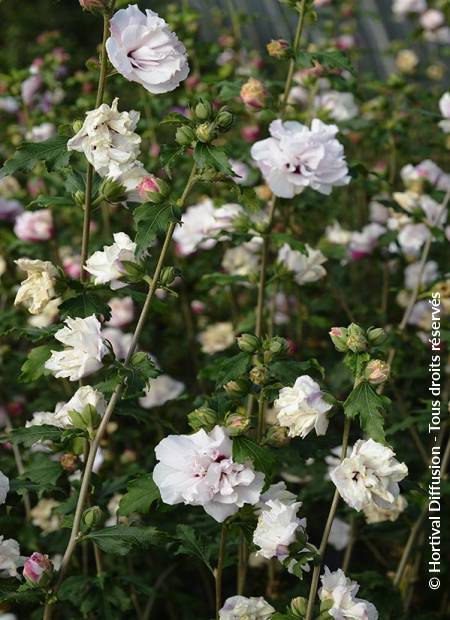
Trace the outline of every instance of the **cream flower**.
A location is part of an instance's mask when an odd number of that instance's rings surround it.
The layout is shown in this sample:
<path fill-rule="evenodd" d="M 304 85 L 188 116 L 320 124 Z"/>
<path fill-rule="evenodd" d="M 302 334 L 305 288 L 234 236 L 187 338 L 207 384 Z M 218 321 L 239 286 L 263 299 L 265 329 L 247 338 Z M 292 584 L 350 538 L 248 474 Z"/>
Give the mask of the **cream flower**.
<path fill-rule="evenodd" d="M 145 89 L 154 94 L 166 93 L 173 90 L 188 76 L 189 68 L 185 47 L 170 29 L 167 23 L 154 12 L 148 9 L 144 14 L 136 5 L 129 5 L 126 9 L 122 9 L 116 12 L 110 22 L 111 35 L 105 44 L 110 62 L 126 79 L 141 84 Z"/>
<path fill-rule="evenodd" d="M 49 301 L 53 299 L 55 295 L 55 279 L 58 274 L 57 270 L 51 262 L 22 258 L 15 261 L 20 270 L 27 272 L 27 278 L 22 281 L 13 305 L 24 304 L 31 314 L 40 314 L 45 308 Z"/>
<path fill-rule="evenodd" d="M 265 476 L 259 472 L 255 472 L 249 464 L 234 463 L 232 456 L 232 441 L 224 428 L 216 426 L 209 434 L 202 429 L 191 435 L 172 435 L 162 440 L 155 448 L 156 457 L 159 462 L 154 469 L 153 478 L 160 491 L 163 502 L 172 505 L 182 503 L 195 506 L 203 506 L 204 510 L 218 522 L 222 522 L 228 517 L 235 513 L 245 504 L 256 504 L 259 499 Z"/>
<path fill-rule="evenodd" d="M 19 577 L 17 569 L 24 565 L 25 558 L 20 555 L 19 543 L 13 539 L 6 539 L 1 534 L 0 539 L 0 576 L 5 577 Z"/>
<path fill-rule="evenodd" d="M 236 247 L 226 249 L 222 262 L 222 266 L 225 272 L 232 275 L 247 276 L 257 273 L 259 268 L 262 237 L 255 237 L 249 241 L 243 243 Z"/>
<path fill-rule="evenodd" d="M 218 322 L 207 327 L 203 332 L 199 334 L 198 339 L 201 345 L 201 351 L 207 354 L 211 354 L 225 350 L 235 342 L 235 336 L 233 326 L 231 322 Z"/>
<path fill-rule="evenodd" d="M 328 419 L 326 414 L 333 406 L 325 401 L 319 385 L 308 375 L 302 375 L 296 379 L 293 387 L 285 387 L 280 390 L 278 397 L 273 404 L 277 413 L 277 418 L 280 425 L 289 429 L 288 434 L 291 438 L 299 436 L 303 438 L 314 428 L 317 436 L 324 435 L 328 427 Z"/>
<path fill-rule="evenodd" d="M 300 285 L 314 282 L 322 278 L 326 275 L 326 269 L 322 266 L 327 260 L 320 250 L 316 250 L 305 244 L 305 253 L 293 249 L 286 243 L 279 249 L 277 261 L 281 264 L 289 271 L 293 272 L 295 281 Z"/>
<path fill-rule="evenodd" d="M 70 428 L 73 426 L 69 414 L 73 411 L 80 413 L 89 405 L 93 407 L 100 416 L 104 414 L 106 407 L 106 402 L 101 392 L 88 385 L 79 388 L 68 402 L 56 407 L 54 416 L 57 425 L 64 428 Z"/>
<path fill-rule="evenodd" d="M 381 507 L 374 503 L 368 505 L 363 510 L 366 521 L 369 524 L 389 521 L 393 522 L 397 520 L 400 515 L 406 508 L 408 504 L 404 496 L 399 495 L 392 503 L 385 507 Z"/>
<path fill-rule="evenodd" d="M 341 186 L 349 183 L 348 168 L 345 160 L 343 147 L 335 137 L 338 131 L 336 125 L 327 125 L 318 119 L 314 119 L 310 128 L 295 121 L 288 121 L 283 123 L 280 119 L 273 121 L 270 126 L 271 137 L 255 143 L 251 150 L 251 154 L 261 171 L 273 193 L 277 196 L 283 198 L 291 198 L 302 191 L 306 186 L 324 194 L 330 194 L 334 186 Z"/>
<path fill-rule="evenodd" d="M 330 118 L 338 122 L 351 120 L 353 118 L 358 115 L 358 108 L 353 94 L 349 92 L 343 92 L 331 90 L 318 95 L 314 99 L 314 108 L 317 110 L 323 110 L 327 112 Z"/>
<path fill-rule="evenodd" d="M 103 284 L 110 283 L 111 289 L 116 290 L 125 286 L 127 283 L 120 282 L 120 278 L 124 275 L 125 271 L 122 261 L 136 262 L 136 258 L 135 254 L 136 248 L 136 244 L 131 240 L 127 234 L 122 232 L 113 234 L 114 242 L 112 245 L 103 247 L 103 251 L 97 251 L 88 258 L 85 268 L 87 272 L 94 276 L 94 280 L 95 284 Z"/>
<path fill-rule="evenodd" d="M 82 152 L 100 176 L 118 179 L 126 171 L 133 167 L 139 154 L 141 139 L 134 131 L 139 119 L 139 113 L 133 110 L 129 112 L 118 112 L 118 98 L 116 98 L 110 107 L 107 103 L 102 104 L 96 109 L 86 113 L 86 118 L 80 130 L 67 143 L 67 149 Z"/>
<path fill-rule="evenodd" d="M 32 524 L 41 529 L 46 534 L 54 532 L 60 529 L 62 517 L 58 514 L 54 514 L 54 510 L 60 503 L 53 499 L 41 499 L 32 509 L 30 513 L 32 520 Z"/>
<path fill-rule="evenodd" d="M 322 586 L 319 592 L 319 597 L 321 601 L 332 601 L 332 607 L 328 610 L 328 614 L 336 620 L 378 620 L 378 612 L 373 604 L 363 599 L 356 598 L 359 589 L 359 585 L 345 576 L 344 572 L 340 569 L 332 573 L 326 566 L 324 572 L 321 578 Z"/>
<path fill-rule="evenodd" d="M 219 620 L 269 620 L 276 610 L 262 597 L 249 597 L 249 598 L 239 595 L 227 598 L 223 606 L 219 612 Z"/>
<path fill-rule="evenodd" d="M 51 357 L 45 362 L 45 368 L 49 370 L 58 378 L 67 378 L 71 381 L 76 381 L 98 370 L 102 365 L 102 359 L 108 350 L 101 337 L 101 325 L 96 317 L 93 315 L 86 318 L 67 318 L 65 322 L 66 326 L 54 334 L 56 339 L 66 346 L 62 351 L 52 351 Z"/>
<path fill-rule="evenodd" d="M 145 390 L 145 396 L 139 398 L 139 403 L 142 408 L 149 409 L 161 406 L 171 400 L 177 399 L 185 389 L 185 385 L 181 382 L 174 379 L 168 375 L 162 374 L 157 377 L 150 380 Z"/>
<path fill-rule="evenodd" d="M 399 482 L 407 475 L 408 471 L 406 464 L 398 462 L 395 458 L 395 453 L 387 447 L 371 439 L 367 440 L 357 440 L 349 457 L 345 458 L 340 465 L 331 471 L 330 476 L 341 496 L 348 505 L 359 512 L 374 503 L 381 508 L 388 508 L 399 496 Z"/>

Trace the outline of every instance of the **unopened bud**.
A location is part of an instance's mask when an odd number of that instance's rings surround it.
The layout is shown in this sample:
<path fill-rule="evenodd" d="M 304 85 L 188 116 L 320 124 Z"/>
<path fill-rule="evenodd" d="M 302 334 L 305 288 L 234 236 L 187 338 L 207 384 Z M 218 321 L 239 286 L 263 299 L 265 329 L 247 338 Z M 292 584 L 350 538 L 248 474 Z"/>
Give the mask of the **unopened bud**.
<path fill-rule="evenodd" d="M 145 177 L 138 186 L 137 190 L 141 199 L 155 204 L 162 202 L 167 196 L 169 194 L 170 188 L 166 181 L 151 175 Z"/>
<path fill-rule="evenodd" d="M 177 129 L 175 136 L 175 141 L 179 144 L 183 146 L 190 146 L 193 142 L 195 140 L 195 136 L 194 132 L 191 127 L 187 125 L 183 125 Z"/>
<path fill-rule="evenodd" d="M 76 206 L 79 207 L 83 207 L 85 202 L 85 194 L 82 190 L 78 190 L 72 194 L 72 197 Z"/>
<path fill-rule="evenodd" d="M 215 121 L 218 128 L 223 131 L 228 131 L 231 127 L 233 125 L 234 119 L 232 112 L 225 108 L 220 110 L 216 117 Z"/>
<path fill-rule="evenodd" d="M 197 431 L 201 429 L 210 430 L 216 425 L 217 421 L 217 415 L 215 411 L 205 406 L 197 409 L 188 414 L 188 421 L 191 428 L 195 431 Z"/>
<path fill-rule="evenodd" d="M 249 383 L 244 379 L 240 379 L 236 380 L 232 380 L 225 384 L 224 387 L 225 392 L 231 397 L 237 398 L 241 398 L 247 395 L 249 391 Z"/>
<path fill-rule="evenodd" d="M 99 524 L 103 517 L 103 513 L 99 506 L 92 506 L 85 510 L 82 516 L 81 523 L 81 529 L 84 534 L 88 533 L 92 529 L 96 527 Z"/>
<path fill-rule="evenodd" d="M 387 335 L 384 329 L 380 328 L 372 327 L 367 330 L 367 336 L 370 343 L 375 346 L 380 346 L 386 341 Z"/>
<path fill-rule="evenodd" d="M 168 267 L 163 268 L 160 278 L 160 282 L 163 287 L 167 287 L 171 285 L 173 282 L 176 276 L 176 270 L 175 268 L 171 266 L 166 266 Z"/>
<path fill-rule="evenodd" d="M 245 333 L 247 334 L 243 334 L 237 338 L 237 343 L 240 350 L 249 353 L 257 352 L 261 345 L 261 341 L 258 337 L 251 334 Z"/>
<path fill-rule="evenodd" d="M 23 572 L 23 576 L 28 584 L 33 587 L 41 587 L 43 588 L 48 586 L 51 580 L 53 573 L 53 566 L 51 561 L 47 555 L 35 551 L 30 557 L 25 560 Z"/>
<path fill-rule="evenodd" d="M 225 420 L 225 427 L 229 432 L 230 435 L 237 435 L 249 429 L 250 423 L 250 419 L 245 412 L 234 412 L 226 415 Z"/>
<path fill-rule="evenodd" d="M 121 263 L 122 268 L 124 272 L 120 279 L 132 283 L 137 283 L 142 281 L 145 275 L 145 271 L 142 264 L 134 261 L 127 261 L 123 260 Z"/>
<path fill-rule="evenodd" d="M 334 603 L 332 598 L 324 598 L 321 602 L 320 604 L 320 608 L 321 616 L 330 609 L 332 608 Z M 330 616 L 325 616 L 328 617 Z"/>
<path fill-rule="evenodd" d="M 202 101 L 197 103 L 194 110 L 195 117 L 199 120 L 203 121 L 207 120 L 211 117 L 213 109 L 211 103 L 207 101 Z"/>
<path fill-rule="evenodd" d="M 359 325 L 352 323 L 347 329 L 347 338 L 346 343 L 349 350 L 355 353 L 363 352 L 367 350 L 368 343 L 363 330 Z"/>
<path fill-rule="evenodd" d="M 81 412 L 74 410 L 69 412 L 68 415 L 74 427 L 79 429 L 86 430 L 91 433 L 97 428 L 99 424 L 101 419 L 95 408 L 91 405 L 87 405 Z"/>
<path fill-rule="evenodd" d="M 126 192 L 125 187 L 121 185 L 118 181 L 110 178 L 105 178 L 102 182 L 99 189 L 99 193 L 102 198 L 106 201 L 110 203 L 118 203 L 124 201 L 126 197 Z"/>
<path fill-rule="evenodd" d="M 284 338 L 276 336 L 270 339 L 268 343 L 268 350 L 274 355 L 286 353 L 289 349 L 288 342 Z"/>
<path fill-rule="evenodd" d="M 342 327 L 332 327 L 329 333 L 331 339 L 337 351 L 342 352 L 348 352 L 347 341 L 348 334 L 346 328 Z"/>
<path fill-rule="evenodd" d="M 263 385 L 267 381 L 268 375 L 268 369 L 264 366 L 255 366 L 250 370 L 249 377 L 252 382 L 257 385 Z"/>
<path fill-rule="evenodd" d="M 211 142 L 214 138 L 216 134 L 214 127 L 212 124 L 206 122 L 199 125 L 196 129 L 195 133 L 196 137 L 200 142 L 207 143 Z"/>
<path fill-rule="evenodd" d="M 277 425 L 274 425 L 269 428 L 266 434 L 265 442 L 269 445 L 275 447 L 281 447 L 286 445 L 289 443 L 288 430 L 286 427 L 282 427 Z"/>
<path fill-rule="evenodd" d="M 244 104 L 252 108 L 259 109 L 264 107 L 267 95 L 267 92 L 263 83 L 259 80 L 252 78 L 250 78 L 247 82 L 242 85 L 240 92 L 240 96 Z"/>
<path fill-rule="evenodd" d="M 289 42 L 283 39 L 278 39 L 276 40 L 271 40 L 266 46 L 267 51 L 270 56 L 277 59 L 282 59 L 286 57 L 288 48 L 289 48 Z"/>
<path fill-rule="evenodd" d="M 77 120 L 73 122 L 72 127 L 75 135 L 77 133 L 82 129 L 83 123 L 81 120 Z"/>
<path fill-rule="evenodd" d="M 384 382 L 389 378 L 390 368 L 388 363 L 382 360 L 378 359 L 372 359 L 367 365 L 364 372 L 364 376 L 367 381 L 372 384 L 376 385 L 380 384 Z"/>
<path fill-rule="evenodd" d="M 290 606 L 290 610 L 294 616 L 302 617 L 305 615 L 307 606 L 307 602 L 305 598 L 303 597 L 297 597 L 293 599 L 292 600 Z"/>
<path fill-rule="evenodd" d="M 64 453 L 60 458 L 60 463 L 63 469 L 69 473 L 73 473 L 77 469 L 78 463 L 78 458 L 75 454 L 71 453 Z"/>
<path fill-rule="evenodd" d="M 84 11 L 85 10 L 92 12 L 102 12 L 107 6 L 106 0 L 79 0 L 80 5 Z"/>

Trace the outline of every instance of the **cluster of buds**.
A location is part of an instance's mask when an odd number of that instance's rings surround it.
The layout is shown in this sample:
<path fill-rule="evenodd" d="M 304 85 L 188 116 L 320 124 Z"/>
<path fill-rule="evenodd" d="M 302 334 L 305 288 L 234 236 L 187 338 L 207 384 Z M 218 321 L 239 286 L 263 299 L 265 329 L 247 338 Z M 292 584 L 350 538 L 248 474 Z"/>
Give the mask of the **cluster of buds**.
<path fill-rule="evenodd" d="M 238 411 L 230 412 L 226 414 L 224 421 L 224 425 L 227 430 L 231 436 L 238 435 L 248 430 L 250 426 L 250 418 L 247 414 L 244 409 L 240 410 L 240 408 Z"/>
<path fill-rule="evenodd" d="M 233 124 L 234 120 L 233 114 L 227 106 L 221 106 L 217 112 L 209 101 L 205 100 L 200 100 L 191 110 L 192 122 L 188 122 L 180 126 L 177 130 L 175 136 L 175 141 L 182 146 L 192 147 L 195 142 L 209 143 L 216 139 L 219 133 L 223 133 L 229 130 Z"/>
<path fill-rule="evenodd" d="M 209 431 L 218 423 L 218 417 L 217 412 L 207 406 L 203 406 L 194 410 L 188 414 L 188 422 L 190 427 L 195 431 L 202 429 Z"/>
<path fill-rule="evenodd" d="M 31 556 L 26 559 L 24 564 L 23 575 L 28 585 L 41 588 L 47 588 L 51 581 L 53 574 L 53 564 L 47 555 L 38 552 L 34 552 Z"/>
<path fill-rule="evenodd" d="M 240 91 L 240 97 L 243 103 L 249 108 L 259 110 L 265 107 L 268 94 L 267 90 L 263 82 L 254 78 L 249 78 L 248 81 L 243 84 Z"/>
<path fill-rule="evenodd" d="M 367 351 L 370 346 L 380 346 L 386 341 L 386 332 L 381 328 L 370 327 L 366 332 L 358 325 L 353 323 L 346 327 L 333 327 L 329 333 L 331 339 L 337 350 L 344 353 L 352 352 L 353 353 L 362 353 Z"/>

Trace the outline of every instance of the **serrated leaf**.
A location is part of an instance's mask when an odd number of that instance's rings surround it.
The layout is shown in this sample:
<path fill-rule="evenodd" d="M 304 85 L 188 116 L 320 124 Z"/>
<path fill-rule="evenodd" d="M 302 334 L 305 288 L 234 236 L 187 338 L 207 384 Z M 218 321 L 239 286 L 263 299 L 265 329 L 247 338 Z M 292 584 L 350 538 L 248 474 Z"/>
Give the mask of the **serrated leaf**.
<path fill-rule="evenodd" d="M 269 369 L 271 378 L 275 379 L 283 383 L 284 385 L 293 384 L 297 378 L 307 371 L 316 370 L 323 378 L 324 374 L 324 369 L 315 358 L 303 362 L 292 360 L 282 360 L 276 361 L 270 364 Z"/>
<path fill-rule="evenodd" d="M 266 448 L 262 446 L 252 439 L 243 435 L 240 435 L 233 438 L 233 460 L 240 463 L 244 463 L 250 460 L 253 464 L 255 470 L 264 473 L 266 478 L 266 481 L 272 477 L 276 464 L 276 460 L 272 452 Z"/>
<path fill-rule="evenodd" d="M 19 146 L 11 159 L 7 160 L 0 171 L 0 179 L 20 171 L 32 170 L 37 163 L 41 161 L 45 163 L 48 170 L 56 170 L 68 165 L 71 156 L 71 152 L 67 150 L 67 138 L 63 136 L 55 136 L 45 141 L 37 143 L 30 143 L 26 142 Z"/>
<path fill-rule="evenodd" d="M 57 442 L 61 436 L 61 429 L 50 425 L 38 425 L 34 426 L 18 428 L 13 429 L 8 435 L 4 437 L 5 441 L 9 439 L 18 444 L 22 444 L 26 447 L 29 447 L 38 442 L 43 441 L 48 441 Z"/>
<path fill-rule="evenodd" d="M 44 345 L 33 348 L 28 354 L 27 360 L 24 363 L 21 368 L 20 381 L 27 383 L 37 381 L 42 376 L 50 374 L 50 371 L 45 369 L 44 365 L 51 355 L 51 347 L 48 345 Z"/>
<path fill-rule="evenodd" d="M 194 160 L 200 170 L 203 170 L 207 168 L 212 168 L 217 171 L 227 175 L 234 175 L 230 165 L 228 156 L 223 148 L 203 143 L 197 143 L 194 150 Z"/>
<path fill-rule="evenodd" d="M 180 221 L 180 214 L 178 209 L 173 205 L 169 203 L 162 203 L 157 205 L 150 203 L 145 203 L 134 209 L 133 216 L 136 228 L 136 236 L 135 241 L 137 245 L 137 254 L 141 255 L 146 252 L 152 242 L 156 237 L 158 233 L 165 233 L 170 222 L 176 221 Z"/>
<path fill-rule="evenodd" d="M 83 538 L 93 541 L 103 552 L 119 555 L 126 555 L 134 548 L 145 548 L 161 541 L 161 533 L 154 527 L 133 527 L 125 525 L 118 525 L 90 532 Z"/>
<path fill-rule="evenodd" d="M 160 498 L 159 490 L 151 476 L 146 475 L 130 482 L 127 488 L 127 492 L 122 498 L 117 513 L 120 516 L 127 516 L 133 512 L 142 513 L 146 513 L 149 511 L 151 504 Z"/>
<path fill-rule="evenodd" d="M 62 468 L 59 462 L 51 461 L 49 455 L 40 453 L 34 456 L 34 457 L 27 467 L 24 473 L 20 478 L 31 480 L 33 482 L 41 485 L 45 487 L 54 486 L 59 477 L 62 473 Z"/>
<path fill-rule="evenodd" d="M 331 69 L 345 70 L 351 73 L 356 73 L 350 61 L 344 53 L 335 49 L 330 49 L 330 50 L 311 52 L 302 51 L 297 54 L 297 62 L 300 67 L 310 67 L 316 62 L 325 67 Z"/>
<path fill-rule="evenodd" d="M 85 290 L 80 293 L 66 299 L 59 307 L 60 314 L 61 318 L 70 317 L 77 317 L 84 318 L 93 315 L 103 315 L 107 321 L 111 316 L 111 310 L 109 305 L 104 301 L 92 290 Z"/>
<path fill-rule="evenodd" d="M 176 529 L 176 540 L 181 543 L 175 552 L 175 555 L 183 555 L 194 556 L 201 560 L 213 574 L 213 569 L 211 564 L 212 556 L 212 547 L 208 541 L 191 527 L 183 524 L 179 524 Z"/>
<path fill-rule="evenodd" d="M 236 379 L 247 373 L 251 362 L 251 355 L 245 352 L 241 352 L 231 357 L 217 359 L 212 362 L 199 373 L 199 377 L 214 381 L 216 381 L 216 385 L 220 387 L 227 383 L 228 381 Z"/>
<path fill-rule="evenodd" d="M 278 233 L 276 232 L 271 234 L 271 240 L 273 240 L 276 246 L 279 247 L 287 243 L 293 250 L 301 252 L 303 254 L 307 254 L 306 247 L 304 243 L 295 238 L 291 235 L 287 233 Z"/>
<path fill-rule="evenodd" d="M 160 374 L 160 370 L 156 366 L 150 354 L 143 352 L 136 352 L 133 355 L 127 368 L 123 368 L 123 370 L 126 374 L 126 394 L 128 398 L 139 396 L 142 392 L 150 379 L 155 378 Z"/>
<path fill-rule="evenodd" d="M 362 430 L 370 437 L 374 440 L 381 443 L 385 443 L 384 422 L 383 414 L 387 405 L 390 401 L 385 397 L 378 394 L 368 382 L 362 381 L 350 394 L 344 404 L 344 409 L 345 415 L 351 418 L 359 417 Z"/>

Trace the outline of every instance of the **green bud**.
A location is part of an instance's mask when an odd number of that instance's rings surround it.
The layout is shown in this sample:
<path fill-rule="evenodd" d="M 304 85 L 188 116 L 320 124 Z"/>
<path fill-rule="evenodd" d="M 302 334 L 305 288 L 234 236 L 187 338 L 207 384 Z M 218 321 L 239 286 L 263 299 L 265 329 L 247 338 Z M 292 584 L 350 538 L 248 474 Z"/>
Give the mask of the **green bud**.
<path fill-rule="evenodd" d="M 81 129 L 83 125 L 83 121 L 79 120 L 77 120 L 73 122 L 72 126 L 74 134 L 78 133 Z"/>
<path fill-rule="evenodd" d="M 217 421 L 217 413 L 212 409 L 205 406 L 197 409 L 188 414 L 188 422 L 191 428 L 195 431 L 197 431 L 203 428 L 208 431 L 212 429 L 216 425 Z"/>
<path fill-rule="evenodd" d="M 195 136 L 194 132 L 191 127 L 187 125 L 183 125 L 177 129 L 175 136 L 175 141 L 179 144 L 183 146 L 190 146 L 193 142 L 195 140 Z"/>
<path fill-rule="evenodd" d="M 281 447 L 287 445 L 289 442 L 289 438 L 287 434 L 288 431 L 287 428 L 276 425 L 269 427 L 269 428 L 266 434 L 265 442 L 269 445 L 275 447 Z"/>
<path fill-rule="evenodd" d="M 290 606 L 290 610 L 294 616 L 303 617 L 306 613 L 307 606 L 307 602 L 305 598 L 303 597 L 295 597 L 291 602 Z"/>
<path fill-rule="evenodd" d="M 379 346 L 383 344 L 387 339 L 387 335 L 384 329 L 374 327 L 370 327 L 367 331 L 367 336 L 370 343 L 375 346 Z"/>
<path fill-rule="evenodd" d="M 268 342 L 268 349 L 272 354 L 276 355 L 286 353 L 289 349 L 287 341 L 281 337 L 272 337 Z"/>
<path fill-rule="evenodd" d="M 249 383 L 244 379 L 234 380 L 230 381 L 224 385 L 224 389 L 226 393 L 230 396 L 234 398 L 241 398 L 245 396 L 249 393 L 249 388 L 250 390 Z"/>
<path fill-rule="evenodd" d="M 320 611 L 322 615 L 325 611 L 326 612 L 333 607 L 333 599 L 329 598 L 325 598 L 325 599 L 321 601 L 320 607 Z"/>
<path fill-rule="evenodd" d="M 225 418 L 225 427 L 229 432 L 230 435 L 237 435 L 244 432 L 249 429 L 250 423 L 250 419 L 245 412 L 234 412 L 226 415 Z"/>
<path fill-rule="evenodd" d="M 145 270 L 141 263 L 133 261 L 128 261 L 122 260 L 121 264 L 124 270 L 124 274 L 121 279 L 131 283 L 137 283 L 142 281 L 145 275 Z"/>
<path fill-rule="evenodd" d="M 212 114 L 213 108 L 210 102 L 206 101 L 202 101 L 197 103 L 194 110 L 195 117 L 199 120 L 204 121 L 210 118 Z"/>
<path fill-rule="evenodd" d="M 225 109 L 220 110 L 218 114 L 215 119 L 216 125 L 221 131 L 228 131 L 232 126 L 234 121 L 234 117 L 232 113 L 228 109 L 224 108 Z"/>
<path fill-rule="evenodd" d="M 98 525 L 101 521 L 103 517 L 103 513 L 99 506 L 93 506 L 86 509 L 83 513 L 81 521 L 81 531 L 86 534 Z"/>
<path fill-rule="evenodd" d="M 253 353 L 259 350 L 261 343 L 260 339 L 256 336 L 252 334 L 246 333 L 237 338 L 237 343 L 240 350 L 249 353 Z"/>
<path fill-rule="evenodd" d="M 347 328 L 341 327 L 332 327 L 329 333 L 331 339 L 337 351 L 345 353 L 348 352 L 348 348 L 347 343 L 348 332 Z"/>
<path fill-rule="evenodd" d="M 125 200 L 126 196 L 126 191 L 124 187 L 117 181 L 113 179 L 109 178 L 105 178 L 102 182 L 99 189 L 99 195 L 106 201 L 110 203 L 119 203 Z"/>
<path fill-rule="evenodd" d="M 84 207 L 85 199 L 85 194 L 82 190 L 78 190 L 72 194 L 72 197 L 76 206 L 80 207 Z"/>
<path fill-rule="evenodd" d="M 354 323 L 353 323 L 348 326 L 346 344 L 349 350 L 355 353 L 358 353 L 366 351 L 368 346 L 368 343 L 364 332 L 360 326 Z"/>
<path fill-rule="evenodd" d="M 266 383 L 268 376 L 268 369 L 264 366 L 255 366 L 250 370 L 249 377 L 252 382 L 257 385 L 262 385 Z"/>
<path fill-rule="evenodd" d="M 201 142 L 206 143 L 210 143 L 215 137 L 216 133 L 213 125 L 206 122 L 199 125 L 196 129 L 195 135 L 197 139 Z"/>
<path fill-rule="evenodd" d="M 97 428 L 99 424 L 101 419 L 95 408 L 91 405 L 88 405 L 80 412 L 74 410 L 68 413 L 70 419 L 74 427 L 79 429 L 86 430 L 91 434 Z"/>
<path fill-rule="evenodd" d="M 161 270 L 160 282 L 163 287 L 167 287 L 171 285 L 174 280 L 176 275 L 176 270 L 175 268 L 171 266 L 166 266 L 168 267 L 164 267 L 162 271 Z"/>

